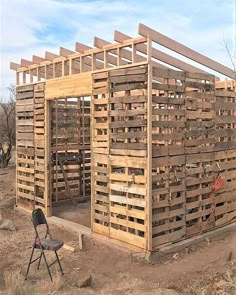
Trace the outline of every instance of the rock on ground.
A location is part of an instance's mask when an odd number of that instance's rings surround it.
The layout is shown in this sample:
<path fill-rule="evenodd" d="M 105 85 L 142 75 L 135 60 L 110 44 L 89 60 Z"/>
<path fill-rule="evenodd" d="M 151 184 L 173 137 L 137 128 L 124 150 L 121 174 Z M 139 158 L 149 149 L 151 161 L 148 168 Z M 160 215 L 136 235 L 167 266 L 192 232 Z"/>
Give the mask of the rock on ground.
<path fill-rule="evenodd" d="M 0 223 L 0 229 L 4 230 L 15 231 L 16 229 L 14 224 L 11 220 L 7 219 L 2 219 L 2 221 Z M 1 215 L 0 218 L 1 220 Z"/>

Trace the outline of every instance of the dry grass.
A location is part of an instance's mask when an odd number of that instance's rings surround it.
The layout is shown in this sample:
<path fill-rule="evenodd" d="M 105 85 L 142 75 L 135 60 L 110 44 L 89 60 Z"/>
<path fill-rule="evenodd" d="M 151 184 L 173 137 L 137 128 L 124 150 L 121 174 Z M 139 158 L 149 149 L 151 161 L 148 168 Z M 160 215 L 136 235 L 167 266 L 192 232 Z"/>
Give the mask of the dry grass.
<path fill-rule="evenodd" d="M 228 265 L 222 266 L 222 271 L 218 272 L 213 276 L 209 277 L 204 277 L 200 278 L 198 277 L 196 281 L 192 283 L 184 294 L 199 295 L 236 295 L 236 262 L 233 262 Z"/>
<path fill-rule="evenodd" d="M 4 274 L 4 278 L 5 284 L 7 291 L 7 295 L 33 295 L 35 292 L 32 293 L 32 286 L 30 281 L 25 281 L 25 279 L 23 275 L 22 274 L 20 269 L 15 270 L 17 271 L 6 271 Z M 46 294 L 56 294 L 57 291 L 62 290 L 65 285 L 65 280 L 64 278 L 59 271 L 55 271 L 57 272 L 53 272 L 53 281 L 52 283 L 49 279 L 47 283 L 45 283 L 45 280 L 42 284 L 42 280 L 38 281 L 34 286 L 34 289 L 39 289 L 36 287 L 40 286 L 41 290 L 43 290 L 45 295 Z"/>
<path fill-rule="evenodd" d="M 30 293 L 29 287 L 28 286 L 25 281 L 24 277 L 21 272 L 20 269 L 15 270 L 17 271 L 8 271 L 4 273 L 4 279 L 8 294 L 9 295 L 29 295 Z"/>

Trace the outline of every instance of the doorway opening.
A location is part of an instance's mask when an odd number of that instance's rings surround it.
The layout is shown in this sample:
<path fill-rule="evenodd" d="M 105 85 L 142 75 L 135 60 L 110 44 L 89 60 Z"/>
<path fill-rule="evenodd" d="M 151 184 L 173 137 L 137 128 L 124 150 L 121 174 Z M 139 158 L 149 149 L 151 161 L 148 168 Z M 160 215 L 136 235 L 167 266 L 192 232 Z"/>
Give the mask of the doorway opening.
<path fill-rule="evenodd" d="M 75 97 L 59 98 L 50 102 L 50 153 L 51 157 L 50 182 L 50 192 L 52 208 L 52 215 L 58 217 L 83 225 L 87 227 L 91 227 L 91 161 L 90 138 L 90 111 L 91 97 Z"/>

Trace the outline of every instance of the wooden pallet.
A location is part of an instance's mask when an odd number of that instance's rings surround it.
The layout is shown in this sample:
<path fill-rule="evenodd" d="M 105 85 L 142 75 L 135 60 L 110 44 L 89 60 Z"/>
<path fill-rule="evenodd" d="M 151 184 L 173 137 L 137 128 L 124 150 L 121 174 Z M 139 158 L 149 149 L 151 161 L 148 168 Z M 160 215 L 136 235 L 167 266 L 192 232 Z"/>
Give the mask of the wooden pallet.
<path fill-rule="evenodd" d="M 94 152 L 92 168 L 94 166 L 94 171 L 92 175 L 93 188 L 92 192 L 93 200 L 93 213 L 92 217 L 93 229 L 96 233 L 104 234 L 112 238 L 117 239 L 142 248 L 146 247 L 147 238 L 146 211 L 146 206 L 147 150 L 147 96 L 146 92 L 147 84 L 147 67 L 135 67 L 128 69 L 115 70 L 110 72 L 105 72 L 93 75 L 93 93 L 92 110 L 93 126 L 92 147 Z"/>
<path fill-rule="evenodd" d="M 16 135 L 17 139 L 16 144 L 16 159 L 17 197 L 17 205 L 30 209 L 34 209 L 38 206 L 44 208 L 45 204 L 44 192 L 45 184 L 44 145 L 44 83 L 39 83 L 41 84 L 23 86 L 17 87 L 16 114 L 17 119 L 16 122 Z"/>
<path fill-rule="evenodd" d="M 153 225 L 152 233 L 153 237 L 153 247 L 172 242 L 182 239 L 194 233 L 200 233 L 202 229 L 211 209 L 212 198 L 209 194 L 215 177 L 210 174 L 204 174 L 206 169 L 214 160 L 214 154 L 210 153 L 214 151 L 214 77 L 203 74 L 193 74 L 171 70 L 165 70 L 157 68 L 153 68 L 153 117 L 152 124 L 153 128 L 152 141 L 153 159 L 152 166 L 153 176 L 152 174 L 153 217 L 152 221 Z M 164 83 L 157 83 L 159 78 L 164 79 Z"/>

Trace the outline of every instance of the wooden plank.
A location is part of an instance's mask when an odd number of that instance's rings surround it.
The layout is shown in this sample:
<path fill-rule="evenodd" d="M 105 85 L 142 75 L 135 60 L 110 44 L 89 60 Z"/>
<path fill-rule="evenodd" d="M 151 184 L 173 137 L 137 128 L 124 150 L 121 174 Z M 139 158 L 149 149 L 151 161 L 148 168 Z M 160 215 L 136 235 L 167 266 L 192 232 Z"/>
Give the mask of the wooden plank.
<path fill-rule="evenodd" d="M 127 192 L 132 194 L 136 194 L 145 196 L 146 194 L 146 189 L 147 188 L 132 184 L 132 186 L 129 186 L 124 183 L 125 184 L 119 183 L 121 184 L 116 184 L 110 183 L 110 187 L 112 191 L 113 190 L 120 192 Z"/>
<path fill-rule="evenodd" d="M 169 223 L 157 226 L 153 226 L 153 235 L 156 235 L 157 234 L 166 232 L 165 235 L 166 235 L 170 234 L 166 231 L 168 231 L 178 228 L 185 227 L 185 220 L 178 220 L 180 221 L 176 221 Z"/>
<path fill-rule="evenodd" d="M 171 166 L 182 165 L 186 163 L 184 154 L 179 156 L 165 157 L 163 157 L 153 158 L 153 167 L 169 166 Z"/>
<path fill-rule="evenodd" d="M 120 225 L 126 227 L 132 228 L 137 230 L 144 231 L 145 233 L 146 229 L 146 225 L 145 225 L 131 221 L 125 220 L 127 219 L 122 219 L 115 217 L 111 216 L 110 218 L 110 222 L 116 225 Z"/>
<path fill-rule="evenodd" d="M 101 235 L 108 236 L 109 234 L 109 227 L 107 227 L 103 225 L 93 222 L 92 227 L 93 225 L 93 230 L 94 232 L 99 234 Z"/>
<path fill-rule="evenodd" d="M 53 79 L 46 81 L 45 94 L 46 99 L 52 99 L 58 97 L 67 97 L 82 96 L 91 95 L 92 93 L 92 84 L 91 73 L 83 73 L 79 74 L 76 74 L 72 76 L 65 77 Z"/>
<path fill-rule="evenodd" d="M 158 90 L 171 91 L 183 93 L 185 92 L 185 87 L 183 86 L 174 85 L 168 84 L 152 83 L 152 89 Z"/>
<path fill-rule="evenodd" d="M 122 157 L 112 155 L 111 157 L 110 155 L 110 162 L 111 166 L 125 167 L 142 168 L 146 168 L 146 159 L 139 158 L 135 157 L 122 156 Z"/>
<path fill-rule="evenodd" d="M 145 211 L 137 210 L 131 209 L 133 210 L 127 210 L 126 207 L 120 206 L 110 206 L 110 212 L 111 212 L 124 215 L 131 217 L 145 220 L 146 216 Z"/>
<path fill-rule="evenodd" d="M 200 73 L 206 73 L 206 72 L 179 59 L 154 48 L 152 48 L 152 57 L 153 57 L 158 60 L 167 64 L 188 72 L 195 73 L 193 72 Z M 114 40 L 119 42 L 123 42 L 124 40 L 131 39 L 131 37 L 124 34 L 118 31 L 114 31 Z M 138 46 L 137 44 L 137 50 L 144 54 L 148 53 L 147 52 L 147 45 L 143 44 L 139 44 Z"/>
<path fill-rule="evenodd" d="M 110 228 L 110 237 L 118 240 L 135 246 L 141 248 L 145 249 L 146 247 L 146 239 L 140 236 L 119 230 L 112 228 Z"/>
<path fill-rule="evenodd" d="M 152 74 L 154 79 L 158 77 L 164 77 L 162 78 L 172 79 L 185 80 L 186 76 L 185 72 L 181 71 L 174 70 L 170 69 L 162 69 L 157 67 L 153 67 L 152 70 Z"/>
<path fill-rule="evenodd" d="M 146 37 L 149 36 L 151 37 L 153 41 L 161 45 L 182 55 L 209 68 L 215 71 L 233 79 L 235 79 L 235 74 L 233 70 L 207 57 L 197 52 L 166 36 L 142 24 L 139 24 L 139 34 Z"/>
<path fill-rule="evenodd" d="M 129 205 L 141 207 L 145 208 L 146 206 L 146 201 L 143 199 L 133 198 L 129 198 L 121 196 L 117 196 L 113 194 L 109 196 L 110 201 L 119 203 Z"/>
<path fill-rule="evenodd" d="M 185 236 L 186 232 L 186 230 L 185 229 L 181 229 L 177 231 L 176 231 L 160 236 L 153 238 L 153 247 L 163 244 L 180 240 L 181 239 Z"/>

